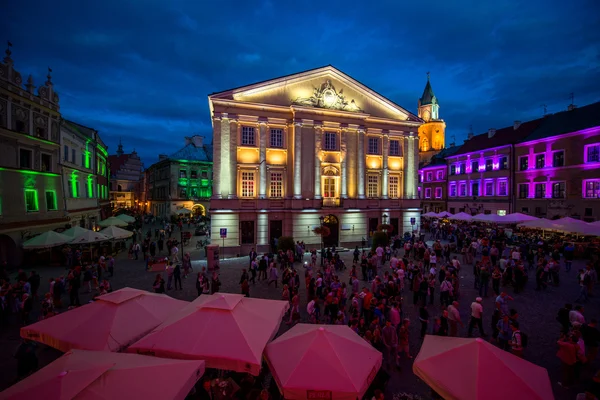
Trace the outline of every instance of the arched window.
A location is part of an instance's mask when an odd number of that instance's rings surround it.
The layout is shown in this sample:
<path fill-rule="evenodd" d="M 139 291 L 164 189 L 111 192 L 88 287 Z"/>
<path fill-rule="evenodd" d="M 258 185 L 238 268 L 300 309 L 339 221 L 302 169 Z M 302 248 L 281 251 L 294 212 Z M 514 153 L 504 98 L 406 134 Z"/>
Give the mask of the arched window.
<path fill-rule="evenodd" d="M 424 152 L 429 150 L 429 143 L 427 139 L 428 138 L 423 138 L 421 142 L 421 147 L 420 151 L 422 151 Z"/>
<path fill-rule="evenodd" d="M 122 186 L 120 185 L 117 186 L 117 191 L 120 192 L 122 191 Z"/>

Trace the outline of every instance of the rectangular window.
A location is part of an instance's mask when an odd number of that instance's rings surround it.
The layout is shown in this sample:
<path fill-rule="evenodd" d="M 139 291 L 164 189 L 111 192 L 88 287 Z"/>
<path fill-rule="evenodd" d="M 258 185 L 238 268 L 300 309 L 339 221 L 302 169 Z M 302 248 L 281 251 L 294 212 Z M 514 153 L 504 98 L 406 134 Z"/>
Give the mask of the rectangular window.
<path fill-rule="evenodd" d="M 425 198 L 431 198 L 431 188 L 425 188 Z"/>
<path fill-rule="evenodd" d="M 38 196 L 37 190 L 33 189 L 25 189 L 25 200 L 26 212 L 35 212 L 39 211 Z"/>
<path fill-rule="evenodd" d="M 536 165 L 536 169 L 541 169 L 545 167 L 545 154 L 537 154 L 535 158 Z"/>
<path fill-rule="evenodd" d="M 450 175 L 456 175 L 456 167 L 455 165 L 451 165 L 450 168 Z"/>
<path fill-rule="evenodd" d="M 208 178 L 208 171 L 204 170 L 203 170 L 201 174 L 202 178 Z"/>
<path fill-rule="evenodd" d="M 546 184 L 544 183 L 536 183 L 535 186 L 535 198 L 544 198 L 545 196 L 546 188 Z"/>
<path fill-rule="evenodd" d="M 505 180 L 499 180 L 498 183 L 498 187 L 497 192 L 498 196 L 507 196 L 508 194 L 508 182 Z"/>
<path fill-rule="evenodd" d="M 426 176 L 426 180 L 429 182 L 430 181 L 432 181 L 433 177 L 433 173 L 431 172 L 427 172 Z"/>
<path fill-rule="evenodd" d="M 586 180 L 588 181 L 584 181 L 584 198 L 600 198 L 600 180 Z"/>
<path fill-rule="evenodd" d="M 443 180 L 444 176 L 444 171 L 440 170 L 436 172 L 436 179 L 439 180 Z"/>
<path fill-rule="evenodd" d="M 187 171 L 183 169 L 179 171 L 179 178 L 187 178 Z"/>
<path fill-rule="evenodd" d="M 480 196 L 480 185 L 479 181 L 473 181 L 471 184 L 471 195 L 474 196 Z"/>
<path fill-rule="evenodd" d="M 528 165 L 529 157 L 527 156 L 523 156 L 519 158 L 519 169 L 520 171 L 524 171 L 528 169 Z"/>
<path fill-rule="evenodd" d="M 485 162 L 485 171 L 491 171 L 493 168 L 493 160 L 491 159 L 486 159 Z"/>
<path fill-rule="evenodd" d="M 24 149 L 20 149 L 19 152 L 19 164 L 20 168 L 27 169 L 31 169 L 33 165 L 32 162 L 32 151 L 30 150 Z"/>
<path fill-rule="evenodd" d="M 72 149 L 71 154 L 71 163 L 75 164 L 76 156 L 76 149 Z"/>
<path fill-rule="evenodd" d="M 379 197 L 379 176 L 377 175 L 368 175 L 368 177 L 367 196 L 370 198 L 375 198 Z"/>
<path fill-rule="evenodd" d="M 600 143 L 596 143 L 591 145 L 585 146 L 586 150 L 585 151 L 585 162 L 587 163 L 600 162 Z"/>
<path fill-rule="evenodd" d="M 283 174 L 280 172 L 272 172 L 270 175 L 270 197 L 276 198 L 280 198 L 283 197 Z"/>
<path fill-rule="evenodd" d="M 471 169 L 472 173 L 475 173 L 479 171 L 479 162 L 477 161 L 472 161 L 471 164 Z"/>
<path fill-rule="evenodd" d="M 440 187 L 436 187 L 435 190 L 435 198 L 438 199 L 442 198 L 442 188 Z"/>
<path fill-rule="evenodd" d="M 454 184 L 452 185 L 450 185 L 449 196 L 452 197 L 456 197 L 457 192 L 456 185 Z"/>
<path fill-rule="evenodd" d="M 185 188 L 180 188 L 179 193 L 179 197 L 182 198 L 187 198 L 187 189 Z"/>
<path fill-rule="evenodd" d="M 41 156 L 41 171 L 48 172 L 52 172 L 52 157 L 51 155 L 42 153 Z"/>
<path fill-rule="evenodd" d="M 400 156 L 400 144 L 399 140 L 390 140 L 389 143 L 389 155 L 392 156 Z"/>
<path fill-rule="evenodd" d="M 241 244 L 255 244 L 255 230 L 254 221 L 241 221 L 240 224 L 241 240 Z"/>
<path fill-rule="evenodd" d="M 395 199 L 399 198 L 399 177 L 397 176 L 389 176 L 389 182 L 388 187 L 389 197 L 393 199 Z"/>
<path fill-rule="evenodd" d="M 499 169 L 502 170 L 507 170 L 508 168 L 508 157 L 501 157 L 499 160 Z"/>
<path fill-rule="evenodd" d="M 523 183 L 518 185 L 519 191 L 519 198 L 522 199 L 528 198 L 529 194 L 529 184 L 527 183 Z"/>
<path fill-rule="evenodd" d="M 255 191 L 254 172 L 243 171 L 241 174 L 241 178 L 242 192 L 241 197 L 255 197 Z"/>
<path fill-rule="evenodd" d="M 191 179 L 197 179 L 198 175 L 196 170 L 191 170 L 190 175 Z"/>
<path fill-rule="evenodd" d="M 487 196 L 493 196 L 494 194 L 494 185 L 493 181 L 487 181 L 485 182 L 484 191 L 484 195 Z"/>
<path fill-rule="evenodd" d="M 466 195 L 466 183 L 460 183 L 459 188 L 459 196 L 461 197 L 465 197 Z"/>
<path fill-rule="evenodd" d="M 270 132 L 270 147 L 277 148 L 283 148 L 283 130 L 281 129 L 271 129 Z"/>
<path fill-rule="evenodd" d="M 336 185 L 335 178 L 331 177 L 326 177 L 324 178 L 323 191 L 323 196 L 326 198 L 335 198 L 336 196 Z"/>
<path fill-rule="evenodd" d="M 324 137 L 324 141 L 323 146 L 322 146 L 324 150 L 333 151 L 337 150 L 337 134 L 334 132 L 325 132 Z"/>
<path fill-rule="evenodd" d="M 45 193 L 46 203 L 46 207 L 47 211 L 53 211 L 57 210 L 57 200 L 56 193 L 53 191 L 46 191 Z"/>
<path fill-rule="evenodd" d="M 380 138 L 370 137 L 368 139 L 368 147 L 367 154 L 376 154 L 374 155 L 380 154 Z"/>
<path fill-rule="evenodd" d="M 560 167 L 564 166 L 564 161 L 565 163 L 564 156 L 564 151 L 560 150 L 562 151 L 557 151 L 553 153 L 553 167 Z"/>
<path fill-rule="evenodd" d="M 466 173 L 465 164 L 466 163 L 462 163 L 458 165 L 457 170 L 457 174 L 464 174 Z"/>
<path fill-rule="evenodd" d="M 81 154 L 81 165 L 82 167 L 86 167 L 85 153 L 83 151 Z"/>
<path fill-rule="evenodd" d="M 69 157 L 69 147 L 66 145 L 64 145 L 64 149 L 63 158 L 64 161 L 68 161 Z"/>
<path fill-rule="evenodd" d="M 255 127 L 246 126 L 242 126 L 241 139 L 241 145 L 244 146 L 255 146 Z"/>
<path fill-rule="evenodd" d="M 565 194 L 566 184 L 565 182 L 554 182 L 552 185 L 552 198 L 556 199 L 565 198 Z"/>

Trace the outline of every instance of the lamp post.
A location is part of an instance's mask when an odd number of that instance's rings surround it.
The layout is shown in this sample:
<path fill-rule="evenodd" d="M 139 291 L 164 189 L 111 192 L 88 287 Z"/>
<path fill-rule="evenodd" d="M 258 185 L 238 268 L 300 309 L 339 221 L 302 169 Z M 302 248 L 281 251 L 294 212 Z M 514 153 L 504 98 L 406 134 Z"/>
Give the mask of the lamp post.
<path fill-rule="evenodd" d="M 323 232 L 324 220 L 325 220 L 324 216 L 320 216 L 319 218 L 320 222 L 320 226 L 321 230 L 320 235 L 321 239 L 321 267 L 323 267 L 324 258 L 323 239 Z"/>
<path fill-rule="evenodd" d="M 383 214 L 382 216 L 382 220 L 384 228 L 382 229 L 384 233 L 388 234 L 387 233 L 387 229 L 386 224 L 387 226 L 387 220 L 388 216 L 387 214 Z"/>

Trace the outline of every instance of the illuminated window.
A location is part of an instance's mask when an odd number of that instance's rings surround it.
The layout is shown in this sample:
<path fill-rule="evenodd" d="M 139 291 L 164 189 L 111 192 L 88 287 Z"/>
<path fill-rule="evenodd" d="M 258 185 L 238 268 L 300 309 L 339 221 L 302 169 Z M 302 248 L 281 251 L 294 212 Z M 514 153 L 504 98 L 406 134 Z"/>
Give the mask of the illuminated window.
<path fill-rule="evenodd" d="M 545 154 L 537 154 L 535 158 L 536 168 L 536 169 L 540 169 L 545 167 Z"/>
<path fill-rule="evenodd" d="M 20 168 L 26 169 L 30 169 L 33 167 L 32 160 L 32 151 L 30 150 L 24 149 L 20 149 L 19 152 L 19 164 Z"/>
<path fill-rule="evenodd" d="M 491 171 L 493 168 L 493 160 L 491 159 L 486 159 L 485 162 L 485 171 Z"/>
<path fill-rule="evenodd" d="M 271 129 L 270 132 L 270 147 L 278 148 L 282 148 L 283 146 L 283 130 L 281 129 Z"/>
<path fill-rule="evenodd" d="M 588 163 L 596 162 L 600 162 L 600 143 L 596 143 L 591 145 L 585 146 L 585 162 Z"/>
<path fill-rule="evenodd" d="M 70 192 L 72 198 L 78 198 L 79 196 L 80 191 L 79 190 L 79 182 L 76 176 L 74 175 L 71 177 Z"/>
<path fill-rule="evenodd" d="M 52 156 L 49 154 L 42 153 L 41 156 L 41 171 L 48 172 L 52 172 Z"/>
<path fill-rule="evenodd" d="M 64 161 L 68 161 L 69 157 L 69 147 L 66 145 L 64 145 L 63 159 Z"/>
<path fill-rule="evenodd" d="M 324 150 L 333 151 L 337 150 L 337 134 L 334 132 L 325 132 L 324 136 L 324 140 L 323 147 Z"/>
<path fill-rule="evenodd" d="M 39 211 L 38 196 L 37 190 L 33 189 L 25 189 L 25 200 L 26 212 L 35 212 Z"/>
<path fill-rule="evenodd" d="M 424 137 L 421 142 L 421 151 L 425 152 L 429 150 L 429 143 L 427 139 L 427 138 Z"/>
<path fill-rule="evenodd" d="M 500 170 L 504 170 L 508 169 L 508 157 L 501 157 L 499 160 L 499 168 Z"/>
<path fill-rule="evenodd" d="M 53 211 L 57 210 L 57 199 L 55 191 L 46 191 L 45 194 L 46 203 L 46 207 L 47 211 Z"/>
<path fill-rule="evenodd" d="M 456 185 L 455 184 L 451 184 L 453 185 L 450 185 L 449 196 L 452 197 L 456 197 L 457 191 Z"/>
<path fill-rule="evenodd" d="M 564 151 L 560 150 L 562 151 L 557 151 L 553 153 L 553 167 L 561 167 L 565 165 L 564 162 L 565 162 L 564 157 Z"/>
<path fill-rule="evenodd" d="M 600 180 L 586 180 L 588 181 L 584 181 L 584 196 L 582 197 L 589 198 L 600 198 Z"/>
<path fill-rule="evenodd" d="M 552 198 L 558 199 L 559 198 L 565 198 L 566 184 L 565 182 L 556 182 L 552 183 Z"/>
<path fill-rule="evenodd" d="M 499 180 L 498 183 L 498 189 L 497 194 L 500 196 L 507 196 L 508 194 L 508 182 L 505 180 Z"/>
<path fill-rule="evenodd" d="M 466 195 L 466 183 L 460 183 L 459 188 L 459 196 L 461 197 L 465 197 Z"/>
<path fill-rule="evenodd" d="M 336 197 L 336 182 L 335 178 L 331 177 L 326 177 L 324 178 L 323 191 L 323 196 L 326 198 L 332 198 Z"/>
<path fill-rule="evenodd" d="M 471 164 L 471 168 L 472 172 L 478 172 L 479 170 L 479 162 L 477 161 L 472 161 Z"/>
<path fill-rule="evenodd" d="M 497 215 L 500 216 L 506 216 L 507 213 L 506 210 L 497 210 Z"/>
<path fill-rule="evenodd" d="M 198 175 L 196 170 L 191 170 L 190 175 L 191 179 L 197 179 Z"/>
<path fill-rule="evenodd" d="M 283 192 L 283 174 L 280 172 L 272 172 L 270 175 L 270 197 L 279 198 L 284 197 L 282 196 Z"/>
<path fill-rule="evenodd" d="M 379 197 L 379 176 L 377 175 L 371 174 L 373 175 L 368 175 L 367 196 L 370 198 L 374 198 Z"/>
<path fill-rule="evenodd" d="M 450 168 L 450 175 L 456 175 L 456 167 L 455 165 L 451 165 Z"/>
<path fill-rule="evenodd" d="M 545 196 L 546 188 L 546 184 L 544 183 L 536 183 L 535 186 L 535 198 L 544 198 Z"/>
<path fill-rule="evenodd" d="M 241 184 L 242 192 L 241 197 L 255 197 L 255 191 L 254 172 L 243 171 L 241 174 Z"/>
<path fill-rule="evenodd" d="M 187 178 L 187 171 L 185 169 L 181 169 L 179 172 L 179 178 Z"/>
<path fill-rule="evenodd" d="M 388 178 L 389 184 L 388 182 L 388 187 L 389 197 L 393 199 L 399 198 L 399 177 L 397 176 L 392 175 Z"/>
<path fill-rule="evenodd" d="M 255 146 L 255 128 L 253 127 L 248 126 L 244 126 L 242 127 L 241 138 L 241 145 L 244 146 Z"/>
<path fill-rule="evenodd" d="M 436 187 L 435 190 L 435 198 L 438 199 L 442 198 L 442 188 L 440 187 Z"/>
<path fill-rule="evenodd" d="M 431 188 L 425 188 L 425 198 L 431 198 Z"/>
<path fill-rule="evenodd" d="M 484 191 L 484 195 L 487 196 L 493 196 L 494 194 L 494 185 L 493 181 L 487 181 L 485 182 Z"/>
<path fill-rule="evenodd" d="M 528 169 L 528 165 L 529 157 L 527 156 L 523 156 L 519 158 L 519 169 L 520 171 L 524 171 Z"/>
<path fill-rule="evenodd" d="M 431 172 L 427 172 L 426 179 L 428 181 L 432 181 L 433 177 L 433 173 Z"/>
<path fill-rule="evenodd" d="M 444 176 L 444 171 L 440 170 L 436 172 L 436 176 L 437 180 L 443 180 Z"/>
<path fill-rule="evenodd" d="M 459 163 L 457 169 L 457 174 L 466 174 L 466 164 L 464 163 Z"/>
<path fill-rule="evenodd" d="M 390 140 L 389 145 L 389 155 L 392 156 L 400 156 L 400 144 L 399 140 Z"/>
<path fill-rule="evenodd" d="M 472 181 L 471 184 L 471 195 L 474 196 L 479 196 L 480 194 L 480 185 L 479 181 Z"/>
<path fill-rule="evenodd" d="M 522 183 L 518 185 L 519 191 L 518 190 L 519 195 L 518 195 L 520 199 L 523 199 L 528 197 L 529 195 L 529 184 L 527 183 Z"/>
<path fill-rule="evenodd" d="M 380 154 L 380 138 L 370 137 L 368 139 L 368 148 L 367 153 L 370 154 Z"/>

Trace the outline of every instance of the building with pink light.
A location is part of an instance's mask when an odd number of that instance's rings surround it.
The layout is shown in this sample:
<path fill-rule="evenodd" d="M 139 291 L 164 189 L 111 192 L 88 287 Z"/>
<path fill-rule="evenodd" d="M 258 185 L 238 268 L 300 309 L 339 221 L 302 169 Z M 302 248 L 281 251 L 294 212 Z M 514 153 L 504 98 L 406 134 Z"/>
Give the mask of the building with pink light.
<path fill-rule="evenodd" d="M 568 216 L 588 221 L 600 220 L 600 102 L 579 108 L 570 105 L 569 110 L 549 115 L 542 119 L 538 127 L 520 143 L 515 145 L 515 211 L 526 213 L 539 217 L 552 218 Z"/>

